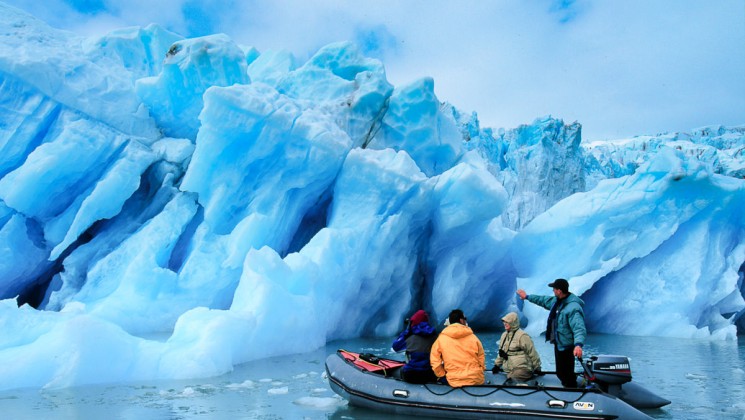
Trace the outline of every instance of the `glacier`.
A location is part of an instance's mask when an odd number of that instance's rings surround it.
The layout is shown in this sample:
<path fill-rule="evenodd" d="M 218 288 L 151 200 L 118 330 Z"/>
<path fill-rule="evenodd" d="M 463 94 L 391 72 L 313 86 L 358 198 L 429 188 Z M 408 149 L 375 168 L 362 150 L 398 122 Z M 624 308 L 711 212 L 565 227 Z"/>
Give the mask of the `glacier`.
<path fill-rule="evenodd" d="M 520 311 L 531 334 L 541 334 L 547 314 L 515 298 L 518 286 L 532 293 L 550 293 L 547 283 L 557 277 L 569 278 L 571 290 L 585 299 L 588 329 L 596 333 L 729 339 L 745 332 L 745 215 L 745 127 L 716 126 L 602 142 L 583 142 L 580 124 L 547 116 L 513 129 L 481 127 L 476 112 L 466 113 L 436 97 L 433 78 L 423 77 L 402 87 L 389 84 L 382 62 L 362 55 L 353 43 L 341 42 L 324 46 L 304 64 L 287 51 L 259 51 L 220 34 L 188 39 L 155 25 L 119 29 L 95 40 L 55 29 L 17 9 L 0 3 L 0 267 L 0 390 L 26 387 L 53 388 L 137 380 L 215 376 L 249 360 L 312 350 L 339 338 L 395 335 L 403 318 L 420 307 L 442 320 L 455 306 L 465 310 L 474 329 L 494 330 L 505 312 Z"/>

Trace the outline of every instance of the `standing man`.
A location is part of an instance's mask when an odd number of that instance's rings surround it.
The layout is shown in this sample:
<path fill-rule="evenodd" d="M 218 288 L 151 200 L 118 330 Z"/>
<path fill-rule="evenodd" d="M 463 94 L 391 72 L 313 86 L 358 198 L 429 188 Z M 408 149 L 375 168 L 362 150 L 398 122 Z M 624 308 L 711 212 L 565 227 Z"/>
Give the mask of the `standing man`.
<path fill-rule="evenodd" d="M 577 379 L 574 369 L 574 357 L 581 358 L 583 353 L 582 349 L 586 338 L 586 331 L 583 308 L 584 302 L 577 296 L 569 292 L 569 285 L 567 280 L 560 278 L 549 284 L 553 289 L 554 296 L 529 295 L 522 289 L 517 289 L 517 294 L 523 299 L 550 310 L 546 330 L 546 340 L 554 344 L 555 363 L 558 377 L 564 387 L 577 387 Z"/>
<path fill-rule="evenodd" d="M 482 344 L 467 324 L 467 320 L 461 309 L 454 309 L 449 315 L 449 324 L 440 334 L 432 346 L 430 354 L 430 364 L 439 381 L 444 377 L 447 383 L 453 387 L 459 387 L 471 385 L 480 385 L 484 383 L 485 356 Z"/>

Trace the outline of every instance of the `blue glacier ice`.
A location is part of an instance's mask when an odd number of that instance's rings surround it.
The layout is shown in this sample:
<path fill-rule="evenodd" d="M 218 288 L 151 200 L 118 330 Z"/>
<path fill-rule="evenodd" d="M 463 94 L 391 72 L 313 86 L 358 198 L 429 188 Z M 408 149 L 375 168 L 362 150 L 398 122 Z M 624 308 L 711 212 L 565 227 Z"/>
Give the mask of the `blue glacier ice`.
<path fill-rule="evenodd" d="M 303 64 L 286 50 L 260 52 L 220 34 L 187 39 L 158 27 L 124 28 L 93 40 L 55 29 L 18 10 L 0 3 L 0 328 L 0 390 L 25 387 L 56 387 L 152 379 L 205 377 L 222 374 L 247 361 L 315 349 L 334 339 L 394 335 L 411 310 L 424 308 L 439 320 L 455 307 L 464 308 L 474 329 L 491 330 L 506 311 L 521 311 L 530 333 L 541 334 L 547 313 L 516 300 L 515 289 L 547 294 L 549 281 L 562 276 L 586 302 L 587 325 L 592 333 L 730 339 L 745 331 L 745 179 L 745 127 L 710 127 L 594 143 L 583 141 L 581 126 L 548 115 L 514 129 L 480 127 L 477 113 L 465 113 L 434 95 L 434 80 L 426 76 L 400 87 L 388 83 L 382 62 L 363 56 L 354 44 L 342 42 L 325 46 Z"/>

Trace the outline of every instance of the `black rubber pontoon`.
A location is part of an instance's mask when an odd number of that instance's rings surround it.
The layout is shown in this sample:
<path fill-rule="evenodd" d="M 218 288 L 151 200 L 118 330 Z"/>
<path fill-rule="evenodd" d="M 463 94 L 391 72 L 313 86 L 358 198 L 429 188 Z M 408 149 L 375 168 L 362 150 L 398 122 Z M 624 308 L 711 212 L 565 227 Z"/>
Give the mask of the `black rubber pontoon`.
<path fill-rule="evenodd" d="M 331 388 L 352 405 L 395 414 L 433 417 L 466 418 L 522 419 L 533 418 L 560 419 L 651 419 L 637 408 L 657 408 L 670 403 L 637 384 L 632 385 L 627 381 L 621 384 L 590 383 L 584 388 L 563 388 L 555 375 L 547 374 L 527 383 L 518 384 L 506 383 L 506 375 L 486 373 L 488 384 L 458 388 L 437 384 L 410 384 L 398 378 L 397 371 L 402 363 L 388 359 L 373 360 L 377 363 L 359 362 L 359 354 L 341 350 L 327 357 L 326 370 Z M 595 376 L 614 375 L 609 369 L 599 373 L 599 356 L 589 372 Z M 369 369 L 380 362 L 384 365 L 383 369 Z M 611 382 L 622 382 L 627 379 L 610 378 Z M 621 392 L 626 398 L 611 393 L 615 391 Z M 632 406 L 632 402 L 640 405 Z"/>

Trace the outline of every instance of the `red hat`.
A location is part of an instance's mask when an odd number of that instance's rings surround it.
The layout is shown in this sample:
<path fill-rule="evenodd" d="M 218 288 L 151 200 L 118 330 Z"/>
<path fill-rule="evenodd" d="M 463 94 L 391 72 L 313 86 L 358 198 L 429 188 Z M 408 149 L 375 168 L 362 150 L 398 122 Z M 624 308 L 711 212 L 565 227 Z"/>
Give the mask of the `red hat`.
<path fill-rule="evenodd" d="M 410 318 L 410 322 L 412 327 L 422 322 L 429 322 L 429 319 L 427 313 L 423 310 L 417 310 Z"/>

